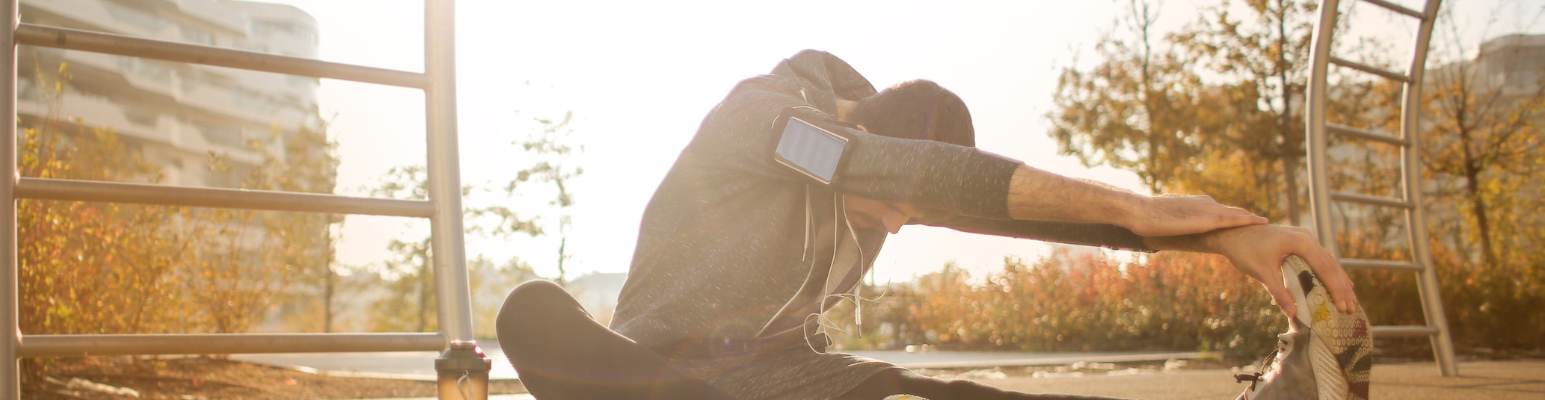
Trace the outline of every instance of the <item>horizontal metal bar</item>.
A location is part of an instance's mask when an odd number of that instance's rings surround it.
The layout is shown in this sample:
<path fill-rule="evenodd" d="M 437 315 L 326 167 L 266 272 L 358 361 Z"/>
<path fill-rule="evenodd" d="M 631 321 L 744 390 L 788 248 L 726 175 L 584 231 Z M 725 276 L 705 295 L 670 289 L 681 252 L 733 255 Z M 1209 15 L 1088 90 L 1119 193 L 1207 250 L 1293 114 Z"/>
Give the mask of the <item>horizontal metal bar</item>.
<path fill-rule="evenodd" d="M 1410 142 L 1406 139 L 1387 134 L 1366 130 L 1359 129 L 1347 126 L 1327 123 L 1326 125 L 1327 131 L 1350 137 L 1381 142 L 1406 147 L 1410 147 Z"/>
<path fill-rule="evenodd" d="M 96 355 L 147 355 L 279 353 L 352 352 L 433 351 L 442 350 L 446 344 L 443 336 L 437 333 L 351 333 L 347 334 L 157 334 L 135 335 L 23 335 L 19 353 L 20 357 L 66 357 Z"/>
<path fill-rule="evenodd" d="M 1370 331 L 1375 338 L 1392 337 L 1423 337 L 1436 335 L 1439 331 L 1436 327 L 1422 326 L 1373 326 Z"/>
<path fill-rule="evenodd" d="M 1425 269 L 1423 265 L 1408 261 L 1375 260 L 1367 259 L 1360 259 L 1344 258 L 1339 261 L 1343 268 L 1350 269 L 1376 269 L 1399 270 L 1406 270 L 1419 271 Z"/>
<path fill-rule="evenodd" d="M 1367 204 L 1409 209 L 1413 207 L 1411 203 L 1398 199 L 1341 192 L 1330 192 L 1332 200 L 1354 202 Z"/>
<path fill-rule="evenodd" d="M 1369 3 L 1370 3 L 1397 13 L 1403 14 L 1420 19 L 1425 19 L 1425 17 L 1422 13 L 1400 5 L 1383 0 L 1362 0 Z"/>
<path fill-rule="evenodd" d="M 321 61 L 312 59 L 286 56 L 140 38 L 22 23 L 15 30 L 16 44 L 23 44 L 172 61 L 314 77 L 345 80 L 422 89 L 428 86 L 429 80 L 426 74 Z"/>
<path fill-rule="evenodd" d="M 1335 57 L 1331 57 L 1330 62 L 1337 65 L 1354 69 L 1368 73 L 1382 76 L 1389 79 L 1404 82 L 1410 82 L 1410 78 L 1403 74 L 1397 73 L 1371 66 Z"/>
<path fill-rule="evenodd" d="M 151 204 L 158 205 L 308 212 L 429 218 L 434 214 L 433 203 L 428 201 L 387 199 L 290 192 L 185 187 L 92 181 L 20 178 L 16 187 L 16 197 L 34 199 Z"/>

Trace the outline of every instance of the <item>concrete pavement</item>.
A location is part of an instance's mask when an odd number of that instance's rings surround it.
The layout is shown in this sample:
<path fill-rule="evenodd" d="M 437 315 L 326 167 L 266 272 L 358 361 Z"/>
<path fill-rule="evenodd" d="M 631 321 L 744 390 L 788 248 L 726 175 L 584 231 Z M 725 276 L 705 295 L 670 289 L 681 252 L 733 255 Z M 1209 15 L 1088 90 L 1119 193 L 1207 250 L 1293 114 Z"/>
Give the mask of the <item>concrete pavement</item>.
<path fill-rule="evenodd" d="M 856 355 L 873 358 L 910 368 L 979 368 L 999 366 L 1064 365 L 1078 361 L 1095 362 L 1132 362 L 1203 358 L 1214 355 L 1194 352 L 1172 353 L 1131 353 L 1113 352 L 1045 353 L 934 351 L 911 353 L 895 350 L 883 351 L 850 351 Z M 438 352 L 387 352 L 383 353 L 313 353 L 232 355 L 233 359 L 310 372 L 342 376 L 421 380 L 435 380 L 436 373 L 433 367 Z M 497 342 L 480 343 L 487 356 L 493 361 L 493 369 L 490 373 L 490 379 L 517 379 L 518 375 L 509 363 Z"/>
<path fill-rule="evenodd" d="M 1534 400 L 1545 399 L 1545 360 L 1524 361 L 1484 361 L 1459 363 L 1461 377 L 1445 378 L 1433 363 L 1377 364 L 1373 368 L 1370 398 L 1374 399 L 1431 400 Z M 1229 370 L 1186 370 L 1140 375 L 1031 378 L 1024 376 L 1012 376 L 1002 379 L 971 379 L 979 382 L 1010 390 L 1029 392 L 1078 394 L 1151 399 L 1155 400 L 1232 399 L 1241 392 L 1245 384 L 1236 383 Z"/>
<path fill-rule="evenodd" d="M 1436 366 L 1430 363 L 1376 364 L 1372 371 L 1371 399 L 1428 400 L 1545 400 L 1545 360 L 1523 361 L 1480 361 L 1459 363 L 1461 377 L 1442 377 Z M 1047 377 L 1013 376 L 995 379 L 991 378 L 969 379 L 1005 389 L 1036 393 L 1061 393 L 1151 399 L 1156 400 L 1233 399 L 1242 391 L 1244 384 L 1236 383 L 1229 370 L 1187 370 L 1145 373 L 1125 373 L 1117 371 L 1109 375 L 1086 374 L 1080 377 Z M 490 398 L 496 400 L 535 400 L 528 395 L 497 395 Z"/>

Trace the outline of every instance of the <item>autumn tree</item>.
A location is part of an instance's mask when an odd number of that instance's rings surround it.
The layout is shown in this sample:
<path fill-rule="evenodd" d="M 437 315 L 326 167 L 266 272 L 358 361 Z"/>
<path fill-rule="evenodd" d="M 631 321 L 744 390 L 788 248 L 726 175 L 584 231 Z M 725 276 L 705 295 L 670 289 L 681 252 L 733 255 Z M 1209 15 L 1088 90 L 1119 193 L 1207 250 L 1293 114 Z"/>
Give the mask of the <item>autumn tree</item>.
<path fill-rule="evenodd" d="M 1531 36 L 1512 34 L 1492 38 L 1478 47 L 1462 45 L 1455 22 L 1445 24 L 1448 40 L 1440 41 L 1446 53 L 1463 56 L 1465 49 L 1479 49 L 1472 59 L 1460 59 L 1428 72 L 1423 115 L 1428 131 L 1424 134 L 1422 146 L 1426 172 L 1432 183 L 1429 195 L 1433 226 L 1448 240 L 1435 240 L 1433 245 L 1453 247 L 1437 253 L 1450 256 L 1438 261 L 1457 282 L 1446 282 L 1445 297 L 1456 320 L 1475 342 L 1498 350 L 1545 346 L 1545 337 L 1512 332 L 1521 329 L 1532 332 L 1545 327 L 1545 319 L 1529 311 L 1545 305 L 1545 277 L 1541 276 L 1545 258 L 1530 250 L 1545 244 L 1545 222 L 1540 216 L 1545 190 L 1534 178 L 1545 166 L 1545 133 L 1541 129 L 1545 111 L 1545 69 L 1540 68 L 1540 51 L 1526 42 Z"/>
<path fill-rule="evenodd" d="M 1181 57 L 1163 45 L 1154 26 L 1158 18 L 1158 4 L 1140 0 L 1129 0 L 1124 14 L 1118 21 L 1116 30 L 1106 34 L 1095 49 L 1103 59 L 1089 71 L 1083 71 L 1071 66 L 1061 69 L 1054 103 L 1058 109 L 1049 115 L 1053 125 L 1050 135 L 1057 140 L 1063 154 L 1077 156 L 1086 166 L 1105 165 L 1130 170 L 1137 174 L 1153 192 L 1173 191 L 1174 179 L 1191 172 L 1189 167 L 1198 149 L 1192 138 L 1196 134 L 1200 97 L 1204 96 L 1200 80 Z"/>
<path fill-rule="evenodd" d="M 135 205 L 22 199 L 17 202 L 19 328 L 26 334 L 68 334 L 168 332 L 190 328 L 182 319 L 192 308 L 184 294 L 181 271 L 193 251 L 190 243 L 175 239 L 172 222 L 186 210 Z M 69 70 L 64 65 L 37 80 L 49 106 L 48 117 L 24 120 L 19 140 L 18 171 L 21 176 L 32 178 L 108 181 L 158 181 L 155 168 L 133 154 L 112 130 L 89 127 L 79 121 L 67 121 L 61 109 Z"/>
<path fill-rule="evenodd" d="M 1156 192 L 1204 193 L 1275 219 L 1296 224 L 1300 219 L 1300 173 L 1304 151 L 1302 105 L 1315 3 L 1307 1 L 1275 0 L 1222 1 L 1206 9 L 1197 21 L 1160 41 L 1152 23 L 1158 19 L 1155 4 L 1139 0 L 1129 0 L 1118 31 L 1106 36 L 1095 48 L 1103 58 L 1091 71 L 1064 68 L 1051 118 L 1055 126 L 1049 134 L 1060 142 L 1064 153 L 1077 156 L 1088 165 L 1105 164 L 1134 171 Z"/>
<path fill-rule="evenodd" d="M 560 234 L 557 263 L 560 284 L 564 279 L 564 262 L 572 256 L 566 252 L 566 242 L 571 224 L 567 209 L 575 203 L 568 184 L 584 170 L 572 164 L 572 155 L 583 149 L 570 143 L 572 111 L 560 119 L 533 118 L 538 129 L 513 142 L 536 160 L 516 172 L 515 177 L 497 186 L 466 185 L 462 189 L 462 198 L 485 200 L 466 202 L 486 204 L 465 209 L 465 234 L 502 238 L 509 238 L 521 235 L 533 237 L 547 234 L 550 227 Z M 391 240 L 387 248 L 395 257 L 387 261 L 385 275 L 389 295 L 371 306 L 372 329 L 394 331 L 436 331 L 430 239 L 426 237 L 415 241 Z M 425 199 L 427 194 L 427 174 L 422 166 L 394 167 L 373 192 L 373 196 L 404 199 Z M 494 280 L 512 285 L 537 276 L 526 263 L 517 258 L 498 266 L 486 260 L 478 260 L 469 267 L 469 273 L 490 279 L 495 276 L 516 276 L 516 280 Z M 532 193 L 546 193 L 531 187 L 533 183 L 550 185 L 551 199 L 545 203 L 558 213 L 553 224 L 543 221 L 544 211 L 519 210 L 518 200 Z"/>
<path fill-rule="evenodd" d="M 557 249 L 556 266 L 558 273 L 556 280 L 560 285 L 566 282 L 565 262 L 573 256 L 566 251 L 567 240 L 572 226 L 572 217 L 568 210 L 575 202 L 573 194 L 569 189 L 569 184 L 584 173 L 583 168 L 574 165 L 573 156 L 583 151 L 583 146 L 574 145 L 571 140 L 573 116 L 572 111 L 565 113 L 562 119 L 534 117 L 533 121 L 540 127 L 515 143 L 538 159 L 533 164 L 517 173 L 517 177 L 504 186 L 505 195 L 516 196 L 524 183 L 534 182 L 550 184 L 553 191 L 547 204 L 556 215 L 556 221 L 544 224 L 539 221 L 532 221 L 537 224 L 535 235 L 545 234 L 544 225 L 556 229 L 559 242 Z"/>
<path fill-rule="evenodd" d="M 18 202 L 18 239 L 22 330 L 28 334 L 97 333 L 244 332 L 262 320 L 276 293 L 283 291 L 293 271 L 321 259 L 328 216 L 236 210 L 23 199 Z M 162 177 L 158 166 L 143 162 L 136 146 L 125 142 L 111 129 L 91 127 L 81 120 L 66 121 L 62 98 L 71 92 L 67 64 L 56 70 L 39 68 L 34 79 L 49 109 L 45 117 L 23 118 L 18 167 L 22 176 L 36 178 L 147 183 L 159 183 Z M 209 172 L 236 189 L 331 191 L 334 166 L 326 146 L 315 146 L 313 131 L 284 133 L 276 128 L 275 135 L 290 135 L 287 148 L 265 148 L 278 140 L 249 142 L 248 150 L 264 157 L 260 165 L 240 164 L 219 153 L 209 153 Z"/>
<path fill-rule="evenodd" d="M 336 299 L 342 290 L 336 271 L 333 227 L 343 222 L 342 215 L 313 213 L 263 212 L 262 229 L 275 239 L 263 252 L 285 266 L 283 279 L 287 280 L 286 290 L 281 291 L 283 301 L 299 307 L 296 314 L 311 316 L 320 314 L 321 318 L 306 318 L 296 321 L 302 330 L 332 332 L 336 318 Z M 336 187 L 336 172 L 339 161 L 336 152 L 337 144 L 327 136 L 327 123 L 318 119 L 312 124 L 302 125 L 291 131 L 274 126 L 267 141 L 254 141 L 250 146 L 268 155 L 263 164 L 257 168 L 249 179 L 248 186 L 277 191 L 332 194 Z M 271 148 L 263 143 L 281 144 Z"/>
<path fill-rule="evenodd" d="M 434 317 L 435 303 L 430 236 L 408 241 L 397 238 L 390 240 L 387 247 L 394 257 L 385 262 L 385 270 L 379 273 L 384 276 L 388 294 L 370 305 L 370 329 L 378 331 L 407 331 L 420 332 L 438 330 L 438 325 Z M 424 166 L 393 167 L 371 194 L 375 197 L 380 197 L 411 200 L 426 200 L 428 192 L 427 172 Z"/>
<path fill-rule="evenodd" d="M 1311 1 L 1279 0 L 1243 0 L 1245 15 L 1238 18 L 1232 13 L 1234 2 L 1225 0 L 1205 11 L 1196 23 L 1173 37 L 1176 43 L 1184 47 L 1213 72 L 1223 75 L 1241 95 L 1254 99 L 1257 106 L 1239 109 L 1228 129 L 1212 133 L 1214 139 L 1247 156 L 1253 169 L 1262 172 L 1255 180 L 1274 204 L 1261 204 L 1272 208 L 1262 210 L 1285 218 L 1289 224 L 1299 224 L 1301 209 L 1299 175 L 1305 153 L 1303 102 L 1308 72 L 1309 52 L 1318 3 Z"/>
<path fill-rule="evenodd" d="M 1440 197 L 1457 197 L 1464 205 L 1483 264 L 1495 265 L 1505 258 L 1495 240 L 1500 220 L 1507 218 L 1506 212 L 1498 213 L 1497 203 L 1520 182 L 1508 182 L 1507 176 L 1529 176 L 1539 168 L 1534 159 L 1541 156 L 1541 138 L 1538 123 L 1545 110 L 1545 86 L 1539 78 L 1541 71 L 1535 64 L 1523 62 L 1522 35 L 1509 35 L 1487 42 L 1475 59 L 1457 62 L 1429 73 L 1430 83 L 1428 95 L 1432 114 L 1429 119 L 1433 133 L 1424 147 L 1428 167 L 1437 180 L 1456 180 L 1461 183 L 1459 192 L 1437 192 Z"/>

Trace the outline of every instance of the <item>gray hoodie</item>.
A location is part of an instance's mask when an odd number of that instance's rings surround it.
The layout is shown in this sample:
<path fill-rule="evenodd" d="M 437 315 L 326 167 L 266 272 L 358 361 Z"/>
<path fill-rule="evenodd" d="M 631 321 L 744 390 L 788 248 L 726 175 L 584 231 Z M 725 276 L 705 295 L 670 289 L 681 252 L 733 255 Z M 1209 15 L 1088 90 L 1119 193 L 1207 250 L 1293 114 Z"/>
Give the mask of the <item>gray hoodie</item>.
<path fill-rule="evenodd" d="M 872 263 L 886 236 L 883 230 L 850 230 L 840 204 L 842 194 L 892 202 L 902 202 L 952 212 L 955 216 L 931 221 L 909 221 L 979 233 L 1142 250 L 1141 237 L 1115 226 L 1010 220 L 1007 213 L 1008 182 L 1018 162 L 972 148 L 925 140 L 896 139 L 835 125 L 836 98 L 857 100 L 875 94 L 873 86 L 845 62 L 828 53 L 808 50 L 780 62 L 771 73 L 743 80 L 704 119 L 692 141 L 683 150 L 645 210 L 630 272 L 612 321 L 612 329 L 652 349 L 725 390 L 746 398 L 827 398 L 840 394 L 889 364 L 841 354 L 822 354 L 827 340 L 816 331 L 816 315 L 837 303 L 833 294 L 851 291 Z M 830 186 L 774 161 L 772 151 L 781 133 L 773 128 L 780 115 L 792 114 L 849 136 L 846 159 Z"/>

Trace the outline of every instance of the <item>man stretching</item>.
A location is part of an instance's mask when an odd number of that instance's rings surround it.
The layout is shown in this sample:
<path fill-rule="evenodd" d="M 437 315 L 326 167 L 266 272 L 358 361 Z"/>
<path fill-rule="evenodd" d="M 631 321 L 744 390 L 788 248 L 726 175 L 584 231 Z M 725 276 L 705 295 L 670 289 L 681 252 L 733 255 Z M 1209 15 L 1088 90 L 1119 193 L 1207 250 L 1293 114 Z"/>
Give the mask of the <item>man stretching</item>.
<path fill-rule="evenodd" d="M 824 52 L 804 51 L 779 63 L 771 73 L 743 80 L 708 114 L 659 187 L 643 216 L 636 252 L 609 331 L 594 322 L 558 286 L 545 282 L 522 285 L 510 294 L 498 318 L 499 341 L 530 391 L 540 399 L 883 399 L 905 394 L 931 399 L 1088 398 L 1007 392 L 973 382 L 936 380 L 878 360 L 825 351 L 829 341 L 819 323 L 822 313 L 842 300 L 851 299 L 887 236 L 906 224 L 934 225 L 968 232 L 1140 251 L 1179 250 L 1224 254 L 1241 272 L 1263 283 L 1294 324 L 1266 375 L 1240 376 L 1254 381 L 1243 398 L 1296 398 L 1366 394 L 1366 369 L 1312 367 L 1308 357 L 1326 351 L 1350 354 L 1335 361 L 1347 367 L 1366 359 L 1366 349 L 1308 334 L 1314 323 L 1348 325 L 1361 321 L 1350 279 L 1305 229 L 1268 225 L 1266 219 L 1202 196 L 1145 196 L 1105 185 L 1067 178 L 974 148 L 974 130 L 968 109 L 956 95 L 929 81 L 910 81 L 879 92 L 844 61 Z"/>

